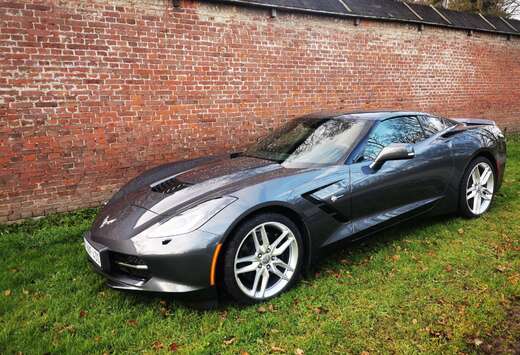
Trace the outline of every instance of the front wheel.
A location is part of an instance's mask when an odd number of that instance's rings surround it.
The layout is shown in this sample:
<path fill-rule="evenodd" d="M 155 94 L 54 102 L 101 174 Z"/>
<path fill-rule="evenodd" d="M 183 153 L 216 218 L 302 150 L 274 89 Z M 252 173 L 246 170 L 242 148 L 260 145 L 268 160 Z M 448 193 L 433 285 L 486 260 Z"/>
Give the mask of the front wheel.
<path fill-rule="evenodd" d="M 488 210 L 494 197 L 495 188 L 496 174 L 492 163 L 486 158 L 482 157 L 478 157 L 470 163 L 465 173 L 461 184 L 459 205 L 461 214 L 469 218 L 477 218 Z"/>
<path fill-rule="evenodd" d="M 297 226 L 288 218 L 279 214 L 266 213 L 254 217 L 248 220 L 239 227 L 226 247 L 224 261 L 224 284 L 228 293 L 239 302 L 246 303 L 252 303 L 261 302 L 274 297 L 289 289 L 297 279 L 300 271 L 303 258 L 303 248 L 301 235 Z"/>

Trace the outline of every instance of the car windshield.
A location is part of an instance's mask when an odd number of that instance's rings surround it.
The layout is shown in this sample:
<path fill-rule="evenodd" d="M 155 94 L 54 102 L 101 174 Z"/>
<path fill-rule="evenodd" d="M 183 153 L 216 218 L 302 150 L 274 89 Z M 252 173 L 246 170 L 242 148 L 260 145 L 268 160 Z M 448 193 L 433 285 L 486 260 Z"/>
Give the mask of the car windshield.
<path fill-rule="evenodd" d="M 259 141 L 244 152 L 244 155 L 264 159 L 276 161 L 281 163 L 312 164 L 324 165 L 336 163 L 351 150 L 362 132 L 368 125 L 368 121 L 363 120 L 331 118 L 325 119 L 311 119 L 307 118 L 292 121 Z"/>

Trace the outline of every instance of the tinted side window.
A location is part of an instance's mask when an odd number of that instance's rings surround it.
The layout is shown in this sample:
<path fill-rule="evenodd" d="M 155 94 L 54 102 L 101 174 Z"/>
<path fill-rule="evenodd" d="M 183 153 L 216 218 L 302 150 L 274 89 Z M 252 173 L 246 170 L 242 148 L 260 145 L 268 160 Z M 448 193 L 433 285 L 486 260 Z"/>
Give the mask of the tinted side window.
<path fill-rule="evenodd" d="M 451 125 L 450 121 L 435 117 L 429 116 L 419 116 L 419 118 L 427 138 L 439 132 L 442 131 Z"/>
<path fill-rule="evenodd" d="M 369 160 L 374 160 L 383 148 L 393 143 L 404 143 L 413 144 L 425 138 L 424 137 L 423 131 L 416 117 L 400 117 L 386 120 L 379 123 L 375 129 L 371 132 L 365 147 L 363 158 Z"/>

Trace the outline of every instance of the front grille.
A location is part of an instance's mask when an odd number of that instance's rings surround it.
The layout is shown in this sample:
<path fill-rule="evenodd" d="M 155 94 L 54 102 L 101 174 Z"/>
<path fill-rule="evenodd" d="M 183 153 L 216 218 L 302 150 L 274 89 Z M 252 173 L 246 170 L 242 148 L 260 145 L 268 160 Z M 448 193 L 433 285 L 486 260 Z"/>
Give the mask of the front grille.
<path fill-rule="evenodd" d="M 154 185 L 151 186 L 151 190 L 155 192 L 166 194 L 172 194 L 191 185 L 191 184 L 186 183 L 178 181 L 175 177 L 174 177 L 159 182 Z"/>
<path fill-rule="evenodd" d="M 145 261 L 138 257 L 133 255 L 129 255 L 115 252 L 111 252 L 110 254 L 111 270 L 140 280 L 146 280 L 150 278 L 150 272 L 148 266 Z"/>

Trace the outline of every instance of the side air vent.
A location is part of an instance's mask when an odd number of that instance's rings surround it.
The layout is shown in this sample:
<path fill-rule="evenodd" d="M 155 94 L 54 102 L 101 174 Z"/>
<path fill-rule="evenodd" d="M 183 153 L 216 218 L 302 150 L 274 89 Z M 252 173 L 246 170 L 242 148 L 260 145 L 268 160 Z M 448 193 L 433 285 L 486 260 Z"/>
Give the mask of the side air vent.
<path fill-rule="evenodd" d="M 173 178 L 169 178 L 161 181 L 151 186 L 151 190 L 155 192 L 166 194 L 172 194 L 187 187 L 191 185 L 191 184 L 186 183 L 178 181 L 174 176 Z"/>

